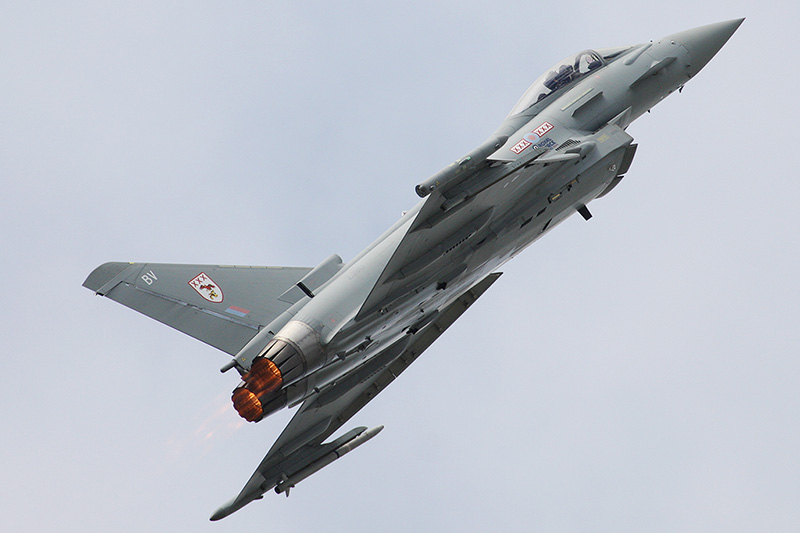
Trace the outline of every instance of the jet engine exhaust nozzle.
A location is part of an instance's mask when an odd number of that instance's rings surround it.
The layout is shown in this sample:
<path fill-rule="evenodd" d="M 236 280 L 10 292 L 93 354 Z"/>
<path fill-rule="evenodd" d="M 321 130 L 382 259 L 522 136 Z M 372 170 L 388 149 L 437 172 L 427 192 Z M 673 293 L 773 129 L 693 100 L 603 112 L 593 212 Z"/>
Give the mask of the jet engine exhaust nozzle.
<path fill-rule="evenodd" d="M 319 356 L 310 362 L 305 354 L 295 342 L 276 336 L 254 360 L 249 372 L 242 376 L 243 382 L 232 392 L 232 400 L 234 407 L 241 417 L 250 422 L 256 422 L 285 406 L 287 402 L 287 395 L 285 387 L 298 381 L 309 371 L 321 365 Z M 306 349 L 311 353 L 314 351 Z"/>

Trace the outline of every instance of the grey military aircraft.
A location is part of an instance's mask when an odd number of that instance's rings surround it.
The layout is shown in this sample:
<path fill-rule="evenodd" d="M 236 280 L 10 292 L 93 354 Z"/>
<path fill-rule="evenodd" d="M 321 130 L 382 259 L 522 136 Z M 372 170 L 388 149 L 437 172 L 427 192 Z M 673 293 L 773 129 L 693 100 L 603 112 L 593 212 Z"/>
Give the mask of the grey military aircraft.
<path fill-rule="evenodd" d="M 640 45 L 582 51 L 561 61 L 535 81 L 488 140 L 456 162 L 415 186 L 421 201 L 347 264 L 334 254 L 314 268 L 255 267 L 111 262 L 94 269 L 84 286 L 234 356 L 221 370 L 235 369 L 242 379 L 231 394 L 234 408 L 246 421 L 257 422 L 285 407 L 301 406 L 239 494 L 212 515 L 211 520 L 222 519 L 273 489 L 286 495 L 293 486 L 376 435 L 382 428 L 358 427 L 325 442 L 348 420 L 394 380 L 499 278 L 499 267 L 575 212 L 589 220 L 588 203 L 613 191 L 630 168 L 637 146 L 625 130 L 630 123 L 696 75 L 731 37 L 744 19 L 701 26 Z"/>

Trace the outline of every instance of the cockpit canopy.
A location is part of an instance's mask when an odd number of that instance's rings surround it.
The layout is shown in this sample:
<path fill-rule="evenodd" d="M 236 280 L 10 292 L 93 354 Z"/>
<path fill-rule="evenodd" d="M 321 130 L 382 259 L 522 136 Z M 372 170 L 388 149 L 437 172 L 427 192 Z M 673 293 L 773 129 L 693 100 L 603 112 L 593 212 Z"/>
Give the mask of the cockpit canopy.
<path fill-rule="evenodd" d="M 561 61 L 534 82 L 523 95 L 508 115 L 511 116 L 518 114 L 549 95 L 583 77 L 606 64 L 602 56 L 593 50 L 584 50 Z"/>

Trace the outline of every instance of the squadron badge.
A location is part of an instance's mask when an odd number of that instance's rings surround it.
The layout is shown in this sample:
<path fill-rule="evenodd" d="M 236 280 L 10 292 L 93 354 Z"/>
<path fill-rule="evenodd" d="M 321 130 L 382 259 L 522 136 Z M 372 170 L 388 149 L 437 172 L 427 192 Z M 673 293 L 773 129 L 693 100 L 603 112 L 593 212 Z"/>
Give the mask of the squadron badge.
<path fill-rule="evenodd" d="M 214 303 L 222 303 L 224 296 L 222 291 L 219 287 L 213 280 L 204 273 L 201 273 L 188 282 L 193 289 L 205 299 Z"/>

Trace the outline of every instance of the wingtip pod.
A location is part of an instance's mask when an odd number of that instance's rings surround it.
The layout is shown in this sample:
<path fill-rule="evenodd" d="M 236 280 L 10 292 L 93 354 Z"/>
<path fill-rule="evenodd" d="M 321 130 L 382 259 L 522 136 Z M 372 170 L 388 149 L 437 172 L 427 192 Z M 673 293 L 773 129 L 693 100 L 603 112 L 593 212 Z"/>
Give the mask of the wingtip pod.
<path fill-rule="evenodd" d="M 240 499 L 238 497 L 231 500 L 217 509 L 210 517 L 210 521 L 218 521 L 232 514 L 253 501 L 264 497 L 259 492 L 248 497 Z"/>
<path fill-rule="evenodd" d="M 278 494 L 284 493 L 288 495 L 289 491 L 299 483 L 374 437 L 384 429 L 382 425 L 368 429 L 362 426 L 353 429 L 331 442 L 322 445 L 306 446 L 297 450 L 281 461 L 272 465 L 270 473 L 264 474 L 261 470 L 257 471 L 240 494 L 217 509 L 210 517 L 210 521 L 218 521 L 232 514 L 253 501 L 261 499 L 266 491 L 273 487 Z"/>
<path fill-rule="evenodd" d="M 236 497 L 227 502 L 223 505 L 218 508 L 210 517 L 210 521 L 217 521 L 222 519 L 228 516 L 243 506 L 244 504 L 237 506 Z"/>
<path fill-rule="evenodd" d="M 226 506 L 224 506 L 219 508 L 211 515 L 210 520 L 211 521 L 216 521 L 220 520 L 224 518 L 229 514 L 231 514 L 226 512 Z"/>
<path fill-rule="evenodd" d="M 118 262 L 107 262 L 95 268 L 89 275 L 83 283 L 82 286 L 99 294 L 104 294 L 103 289 L 112 282 L 123 277 L 122 274 L 134 263 Z"/>

